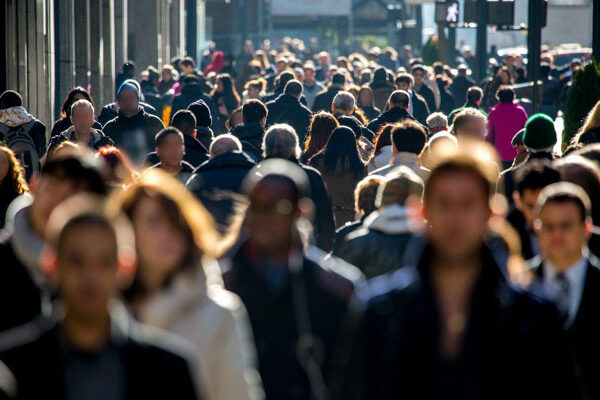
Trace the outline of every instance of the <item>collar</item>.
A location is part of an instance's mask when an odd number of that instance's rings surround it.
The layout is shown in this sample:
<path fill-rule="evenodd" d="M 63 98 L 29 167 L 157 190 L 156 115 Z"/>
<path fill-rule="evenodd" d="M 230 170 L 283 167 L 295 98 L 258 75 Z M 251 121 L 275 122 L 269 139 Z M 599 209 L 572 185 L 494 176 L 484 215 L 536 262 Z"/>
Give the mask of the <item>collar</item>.
<path fill-rule="evenodd" d="M 100 141 L 101 137 L 101 135 L 98 131 L 97 129 L 91 128 L 90 133 L 90 138 L 87 144 L 91 147 L 96 143 Z M 72 126 L 68 128 L 67 133 L 67 139 L 72 142 L 77 143 L 77 140 L 74 129 L 74 126 Z"/>
<path fill-rule="evenodd" d="M 365 218 L 363 224 L 364 227 L 390 235 L 398 235 L 411 232 L 410 221 L 408 213 L 406 208 L 398 204 L 393 204 L 384 208 L 380 211 L 375 211 Z"/>
<path fill-rule="evenodd" d="M 418 157 L 416 154 L 408 152 L 399 152 L 392 155 L 390 159 L 390 165 L 403 165 L 418 166 Z"/>
<path fill-rule="evenodd" d="M 586 255 L 582 255 L 579 259 L 566 270 L 564 274 L 572 288 L 583 283 L 585 279 L 586 270 L 588 259 Z M 558 274 L 556 267 L 550 261 L 546 259 L 542 265 L 543 271 L 543 278 L 546 284 L 552 284 Z"/>

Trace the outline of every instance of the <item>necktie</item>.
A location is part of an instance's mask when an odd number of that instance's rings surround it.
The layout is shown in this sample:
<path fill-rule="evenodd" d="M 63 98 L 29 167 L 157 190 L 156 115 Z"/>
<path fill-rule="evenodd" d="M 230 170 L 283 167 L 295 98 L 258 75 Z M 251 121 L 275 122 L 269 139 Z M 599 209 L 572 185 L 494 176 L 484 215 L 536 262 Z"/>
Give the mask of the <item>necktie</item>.
<path fill-rule="evenodd" d="M 556 302 L 562 321 L 565 322 L 568 320 L 570 308 L 570 285 L 564 273 L 560 273 L 556 275 L 555 281 L 557 290 L 556 297 Z"/>

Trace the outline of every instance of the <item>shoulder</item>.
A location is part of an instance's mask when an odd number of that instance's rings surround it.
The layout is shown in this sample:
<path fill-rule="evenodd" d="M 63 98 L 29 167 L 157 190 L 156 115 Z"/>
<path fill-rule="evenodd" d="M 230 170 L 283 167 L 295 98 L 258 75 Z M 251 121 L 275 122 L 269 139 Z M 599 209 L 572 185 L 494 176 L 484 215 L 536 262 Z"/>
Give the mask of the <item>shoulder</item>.
<path fill-rule="evenodd" d="M 304 269 L 312 270 L 317 284 L 327 292 L 347 304 L 353 295 L 355 286 L 363 280 L 362 273 L 357 268 L 336 257 L 330 257 L 327 259 L 318 261 L 318 263 L 305 257 Z"/>
<path fill-rule="evenodd" d="M 420 277 L 416 267 L 410 266 L 405 266 L 387 274 L 381 275 L 371 279 L 360 285 L 356 289 L 356 296 L 361 302 L 366 303 L 368 307 L 372 307 L 382 303 L 394 300 L 405 295 L 416 288 L 420 285 Z"/>
<path fill-rule="evenodd" d="M 56 321 L 49 318 L 41 316 L 25 324 L 0 333 L 0 359 L 4 360 L 13 356 L 17 357 L 28 352 L 28 350 L 35 348 L 45 337 L 49 335 L 51 331 L 56 325 Z"/>
<path fill-rule="evenodd" d="M 147 112 L 145 112 L 144 117 L 146 120 L 154 125 L 159 125 L 162 127 L 164 127 L 164 125 L 161 119 L 154 115 Z"/>

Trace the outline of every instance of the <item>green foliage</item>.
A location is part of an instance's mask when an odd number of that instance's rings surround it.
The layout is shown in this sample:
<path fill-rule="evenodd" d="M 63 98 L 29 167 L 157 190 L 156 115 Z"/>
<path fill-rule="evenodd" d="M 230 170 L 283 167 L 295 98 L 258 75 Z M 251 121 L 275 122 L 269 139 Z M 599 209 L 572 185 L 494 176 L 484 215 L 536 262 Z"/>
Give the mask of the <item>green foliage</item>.
<path fill-rule="evenodd" d="M 439 42 L 436 35 L 432 35 L 425 44 L 422 49 L 422 53 L 423 63 L 426 65 L 432 65 L 434 62 L 439 61 Z"/>
<path fill-rule="evenodd" d="M 571 140 L 583 123 L 587 114 L 593 107 L 600 98 L 600 68 L 596 62 L 592 61 L 584 66 L 577 74 L 566 103 L 566 108 L 564 118 L 564 129 L 562 135 L 562 140 L 563 146 L 567 146 Z"/>

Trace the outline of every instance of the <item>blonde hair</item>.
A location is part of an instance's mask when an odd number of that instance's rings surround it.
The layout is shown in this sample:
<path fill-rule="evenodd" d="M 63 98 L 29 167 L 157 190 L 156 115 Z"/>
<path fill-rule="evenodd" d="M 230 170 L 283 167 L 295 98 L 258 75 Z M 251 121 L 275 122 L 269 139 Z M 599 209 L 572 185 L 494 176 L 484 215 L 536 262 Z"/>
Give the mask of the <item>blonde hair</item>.
<path fill-rule="evenodd" d="M 21 164 L 12 150 L 6 146 L 0 145 L 0 152 L 3 152 L 7 156 L 9 167 L 6 177 L 0 182 L 0 190 L 5 189 L 6 185 L 12 185 L 12 189 L 19 194 L 29 193 L 29 188 L 25 178 L 25 174 Z"/>
<path fill-rule="evenodd" d="M 600 100 L 594 106 L 588 113 L 583 124 L 576 134 L 573 138 L 571 143 L 578 143 L 581 136 L 586 132 L 592 129 L 600 128 Z"/>

